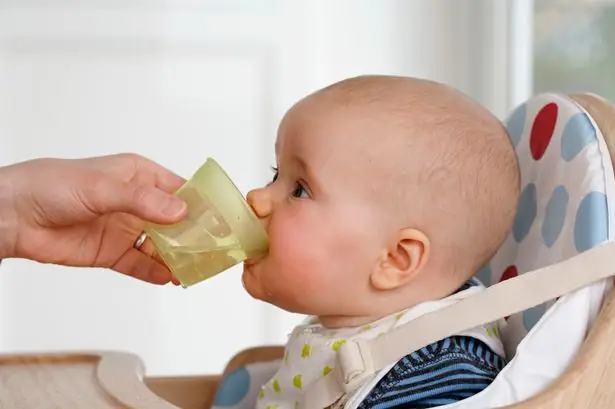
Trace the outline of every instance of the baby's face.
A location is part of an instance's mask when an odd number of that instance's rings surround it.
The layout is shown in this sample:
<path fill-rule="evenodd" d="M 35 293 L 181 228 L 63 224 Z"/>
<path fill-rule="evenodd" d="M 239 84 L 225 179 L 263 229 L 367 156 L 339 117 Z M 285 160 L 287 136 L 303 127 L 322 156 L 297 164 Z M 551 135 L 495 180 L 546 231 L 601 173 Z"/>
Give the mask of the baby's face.
<path fill-rule="evenodd" d="M 353 136 L 362 130 L 359 122 L 347 120 L 342 114 L 321 105 L 313 106 L 307 104 L 291 111 L 281 125 L 276 145 L 277 167 L 273 181 L 267 186 L 249 193 L 248 200 L 265 225 L 270 238 L 270 251 L 263 259 L 248 262 L 244 267 L 243 280 L 246 290 L 254 297 L 276 305 L 291 312 L 322 316 L 363 315 L 361 298 L 369 289 L 369 274 L 377 260 L 383 244 L 379 230 L 377 213 L 367 197 L 372 180 L 359 152 L 365 148 Z"/>

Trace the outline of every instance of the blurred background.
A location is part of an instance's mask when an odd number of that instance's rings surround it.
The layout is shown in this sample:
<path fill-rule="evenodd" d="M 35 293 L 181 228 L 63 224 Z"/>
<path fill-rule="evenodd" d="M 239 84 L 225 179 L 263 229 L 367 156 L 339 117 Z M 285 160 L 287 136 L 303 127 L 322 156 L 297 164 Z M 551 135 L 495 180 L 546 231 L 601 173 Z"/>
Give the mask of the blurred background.
<path fill-rule="evenodd" d="M 148 156 L 188 178 L 209 155 L 218 159 L 244 192 L 269 180 L 277 124 L 288 107 L 305 94 L 343 78 L 363 74 L 397 74 L 429 78 L 453 85 L 473 96 L 501 118 L 536 91 L 593 91 L 615 101 L 615 1 L 599 0 L 328 0 L 0 0 L 0 165 L 38 157 L 51 156 L 71 158 L 129 151 Z M 301 318 L 251 300 L 242 290 L 239 267 L 190 289 L 151 286 L 104 270 L 63 268 L 7 259 L 0 272 L 0 352 L 120 349 L 137 353 L 144 359 L 149 374 L 193 374 L 220 371 L 232 354 L 249 346 L 284 342 L 288 332 Z"/>

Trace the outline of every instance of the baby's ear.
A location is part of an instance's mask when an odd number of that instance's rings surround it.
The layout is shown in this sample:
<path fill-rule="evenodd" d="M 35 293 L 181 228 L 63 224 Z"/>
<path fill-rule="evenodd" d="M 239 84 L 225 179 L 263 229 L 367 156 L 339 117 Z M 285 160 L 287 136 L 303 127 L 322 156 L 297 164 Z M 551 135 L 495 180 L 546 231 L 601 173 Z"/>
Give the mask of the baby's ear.
<path fill-rule="evenodd" d="M 403 286 L 411 281 L 419 274 L 426 263 L 430 252 L 430 242 L 427 236 L 419 230 L 407 228 L 399 231 L 393 239 L 389 247 L 383 250 L 381 257 L 370 276 L 371 285 L 378 290 L 392 290 Z"/>

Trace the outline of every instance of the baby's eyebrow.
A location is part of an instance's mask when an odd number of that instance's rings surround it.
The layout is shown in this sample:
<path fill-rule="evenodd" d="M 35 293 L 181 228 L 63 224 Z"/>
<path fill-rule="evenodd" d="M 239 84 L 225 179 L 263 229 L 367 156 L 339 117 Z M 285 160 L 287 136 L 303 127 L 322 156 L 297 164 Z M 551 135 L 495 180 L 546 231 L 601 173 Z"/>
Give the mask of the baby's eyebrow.
<path fill-rule="evenodd" d="M 307 178 L 309 182 L 315 183 L 319 182 L 316 176 L 307 162 L 300 156 L 295 154 L 291 156 L 291 160 L 297 164 L 303 173 L 305 173 Z"/>
<path fill-rule="evenodd" d="M 292 161 L 297 163 L 297 164 L 301 169 L 303 171 L 307 173 L 308 173 L 309 169 L 309 167 L 306 162 L 301 156 L 294 154 L 290 157 Z"/>

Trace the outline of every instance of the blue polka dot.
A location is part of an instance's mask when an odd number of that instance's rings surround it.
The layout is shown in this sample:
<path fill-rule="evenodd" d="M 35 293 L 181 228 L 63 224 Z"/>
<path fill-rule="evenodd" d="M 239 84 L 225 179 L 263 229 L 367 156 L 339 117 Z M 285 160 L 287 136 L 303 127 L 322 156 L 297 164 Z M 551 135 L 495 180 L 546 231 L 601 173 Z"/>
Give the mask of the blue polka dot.
<path fill-rule="evenodd" d="M 529 232 L 537 216 L 537 198 L 536 187 L 533 183 L 526 186 L 520 196 L 517 211 L 514 222 L 513 229 L 513 235 L 516 241 L 519 242 L 525 238 Z"/>
<path fill-rule="evenodd" d="M 250 375 L 244 366 L 237 369 L 225 377 L 216 395 L 215 401 L 215 405 L 224 406 L 232 406 L 237 404 L 246 397 L 250 389 Z"/>
<path fill-rule="evenodd" d="M 507 124 L 507 128 L 511 141 L 515 147 L 519 144 L 525 126 L 526 116 L 526 104 L 522 104 L 521 106 L 517 107 L 508 119 Z"/>
<path fill-rule="evenodd" d="M 523 325 L 527 331 L 531 330 L 535 324 L 539 321 L 546 311 L 546 304 L 542 304 L 537 306 L 536 306 L 527 310 L 523 312 L 522 316 L 523 320 Z"/>
<path fill-rule="evenodd" d="M 602 193 L 598 192 L 591 192 L 584 197 L 579 206 L 577 213 L 574 230 L 574 240 L 577 251 L 582 252 L 592 248 L 608 239 L 608 213 L 606 196 Z"/>
<path fill-rule="evenodd" d="M 475 275 L 475 276 L 482 284 L 486 286 L 490 286 L 492 283 L 492 274 L 491 263 L 489 262 L 483 266 Z"/>
<path fill-rule="evenodd" d="M 567 207 L 569 200 L 569 196 L 564 186 L 559 185 L 555 188 L 546 206 L 545 217 L 542 227 L 542 235 L 545 245 L 550 248 L 557 240 L 562 230 L 565 220 Z"/>
<path fill-rule="evenodd" d="M 568 120 L 563 130 L 561 142 L 561 156 L 566 161 L 570 161 L 576 157 L 588 144 L 597 141 L 597 135 L 596 130 L 588 117 L 585 113 L 577 113 Z"/>

